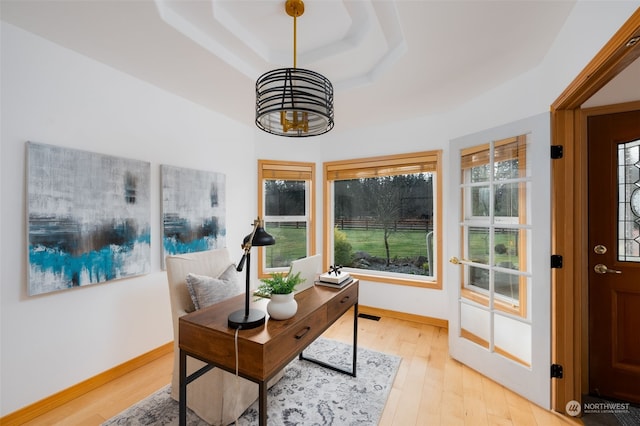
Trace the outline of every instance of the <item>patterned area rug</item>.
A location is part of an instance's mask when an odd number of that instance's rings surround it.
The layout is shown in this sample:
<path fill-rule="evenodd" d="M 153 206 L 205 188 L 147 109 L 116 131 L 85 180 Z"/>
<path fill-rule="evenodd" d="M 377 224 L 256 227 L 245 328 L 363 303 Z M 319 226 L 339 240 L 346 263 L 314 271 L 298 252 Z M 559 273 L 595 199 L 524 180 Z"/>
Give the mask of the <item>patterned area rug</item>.
<path fill-rule="evenodd" d="M 356 378 L 308 362 L 295 359 L 285 369 L 284 377 L 268 391 L 268 424 L 280 425 L 376 425 L 381 415 L 401 361 L 400 357 L 389 355 L 359 347 Z M 166 386 L 157 392 L 104 423 L 103 426 L 126 425 L 178 425 L 178 403 L 170 397 L 170 386 Z M 305 356 L 312 357 L 342 368 L 350 369 L 352 356 L 351 345 L 322 338 L 317 340 L 304 351 Z M 258 402 L 256 401 L 238 420 L 238 425 L 258 425 Z M 206 426 L 205 422 L 188 409 L 187 422 L 188 426 Z"/>

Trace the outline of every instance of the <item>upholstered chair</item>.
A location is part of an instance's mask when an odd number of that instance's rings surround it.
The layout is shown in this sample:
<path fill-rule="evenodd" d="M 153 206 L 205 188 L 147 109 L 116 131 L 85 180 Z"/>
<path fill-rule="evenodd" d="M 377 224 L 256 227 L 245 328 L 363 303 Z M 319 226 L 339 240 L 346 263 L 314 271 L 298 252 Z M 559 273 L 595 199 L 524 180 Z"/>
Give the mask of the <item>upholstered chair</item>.
<path fill-rule="evenodd" d="M 170 295 L 174 334 L 174 367 L 172 381 L 172 398 L 179 401 L 179 317 L 195 310 L 192 281 L 194 279 L 206 280 L 210 277 L 210 282 L 226 283 L 227 289 L 213 289 L 214 297 L 225 298 L 242 292 L 241 280 L 226 249 L 217 249 L 208 251 L 171 256 L 166 257 L 166 266 Z M 254 383 L 218 368 L 214 368 L 188 385 L 187 390 L 187 406 L 210 425 L 228 425 L 243 413 L 258 397 L 258 386 Z M 200 360 L 187 357 L 187 375 L 193 372 L 205 365 Z M 230 281 L 239 284 L 232 292 L 228 285 Z M 283 376 L 281 371 L 268 385 L 273 384 Z M 189 277 L 189 286 L 186 285 Z"/>

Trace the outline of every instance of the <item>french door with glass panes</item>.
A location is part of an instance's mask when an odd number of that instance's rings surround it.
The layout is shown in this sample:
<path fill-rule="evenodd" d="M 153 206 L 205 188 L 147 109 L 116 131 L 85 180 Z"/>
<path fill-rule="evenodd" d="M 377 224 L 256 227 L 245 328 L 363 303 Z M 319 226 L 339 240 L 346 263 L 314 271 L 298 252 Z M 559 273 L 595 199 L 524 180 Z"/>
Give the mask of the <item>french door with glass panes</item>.
<path fill-rule="evenodd" d="M 449 219 L 447 228 L 450 239 L 450 261 L 447 272 L 452 314 L 449 330 L 450 353 L 454 358 L 543 407 L 550 408 L 550 203 L 549 114 L 544 114 L 451 141 L 450 174 L 451 189 L 448 205 L 457 217 Z"/>

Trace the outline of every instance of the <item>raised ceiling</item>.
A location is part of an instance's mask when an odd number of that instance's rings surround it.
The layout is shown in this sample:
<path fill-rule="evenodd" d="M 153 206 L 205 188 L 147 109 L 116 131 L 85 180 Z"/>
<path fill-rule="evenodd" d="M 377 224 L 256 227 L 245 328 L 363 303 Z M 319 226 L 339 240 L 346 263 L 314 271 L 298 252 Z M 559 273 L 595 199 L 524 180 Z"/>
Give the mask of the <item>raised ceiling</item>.
<path fill-rule="evenodd" d="M 336 131 L 423 115 L 442 113 L 535 67 L 541 62 L 574 6 L 575 0 L 494 1 L 324 0 L 305 0 L 305 14 L 298 19 L 297 66 L 321 72 L 333 82 L 335 89 Z M 284 0 L 137 0 L 32 1 L 2 0 L 0 17 L 5 21 L 248 125 L 254 125 L 255 81 L 264 71 L 293 65 L 293 19 L 284 13 Z"/>

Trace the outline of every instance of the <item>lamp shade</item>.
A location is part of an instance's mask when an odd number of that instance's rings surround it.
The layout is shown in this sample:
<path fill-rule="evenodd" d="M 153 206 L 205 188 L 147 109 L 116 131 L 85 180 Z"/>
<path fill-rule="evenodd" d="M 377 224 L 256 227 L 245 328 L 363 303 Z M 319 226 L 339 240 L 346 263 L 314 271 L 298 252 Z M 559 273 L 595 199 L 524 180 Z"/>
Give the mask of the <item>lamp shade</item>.
<path fill-rule="evenodd" d="M 251 246 L 266 246 L 275 244 L 275 238 L 271 235 L 265 231 L 262 225 L 258 225 L 255 231 L 248 235 L 243 239 L 243 245 L 246 245 L 253 234 L 253 237 L 251 242 Z"/>
<path fill-rule="evenodd" d="M 316 72 L 300 68 L 283 68 L 270 71 L 259 77 L 256 83 L 256 126 L 267 132 L 280 136 L 299 137 L 314 136 L 323 134 L 331 130 L 334 126 L 333 87 L 330 81 L 322 75 Z"/>

